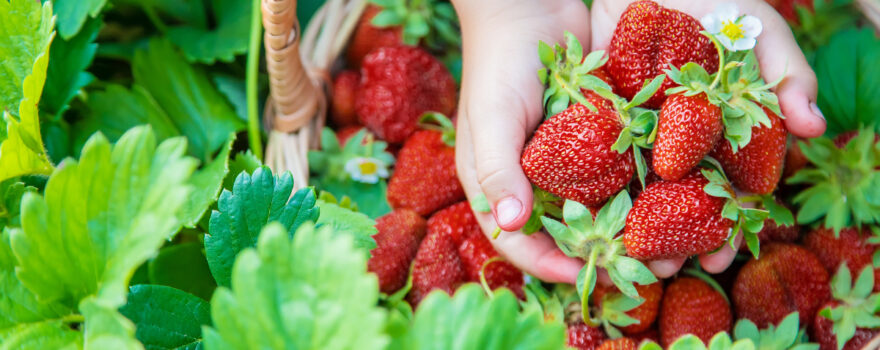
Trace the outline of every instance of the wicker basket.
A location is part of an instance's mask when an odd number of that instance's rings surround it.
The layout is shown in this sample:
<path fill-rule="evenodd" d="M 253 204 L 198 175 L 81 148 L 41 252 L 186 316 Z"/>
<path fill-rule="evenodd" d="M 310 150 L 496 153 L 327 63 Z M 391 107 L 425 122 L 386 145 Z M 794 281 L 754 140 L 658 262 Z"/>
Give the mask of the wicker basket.
<path fill-rule="evenodd" d="M 305 30 L 301 30 L 296 14 L 297 0 L 262 0 L 262 9 L 267 67 L 269 73 L 271 94 L 265 109 L 264 122 L 269 133 L 265 163 L 276 172 L 292 171 L 296 188 L 307 187 L 309 170 L 307 159 L 308 149 L 317 147 L 327 112 L 331 78 L 331 69 L 345 46 L 366 6 L 366 0 L 328 0 L 316 13 Z"/>

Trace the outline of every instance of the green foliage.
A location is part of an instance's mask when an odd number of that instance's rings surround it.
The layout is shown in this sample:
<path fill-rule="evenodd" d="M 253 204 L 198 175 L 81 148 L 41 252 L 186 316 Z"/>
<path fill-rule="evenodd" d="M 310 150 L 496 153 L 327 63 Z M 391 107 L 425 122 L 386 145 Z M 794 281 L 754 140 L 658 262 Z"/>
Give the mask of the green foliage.
<path fill-rule="evenodd" d="M 195 22 L 169 28 L 167 34 L 168 38 L 183 51 L 189 61 L 212 64 L 217 60 L 230 63 L 236 56 L 246 52 L 248 43 L 251 8 L 251 3 L 247 1 L 235 0 L 211 0 L 214 17 L 212 22 L 216 24 L 214 28 L 209 28 L 203 23 Z"/>
<path fill-rule="evenodd" d="M 565 349 L 565 327 L 561 320 L 545 322 L 543 314 L 534 308 L 521 312 L 516 298 L 510 291 L 502 289 L 495 292 L 492 298 L 488 298 L 477 284 L 468 284 L 458 289 L 453 298 L 441 291 L 436 291 L 430 294 L 420 303 L 410 329 L 401 337 L 394 340 L 391 349 L 512 349 Z"/>
<path fill-rule="evenodd" d="M 45 56 L 54 35 L 53 31 L 54 23 L 52 16 L 52 6 L 48 2 L 42 5 L 38 2 L 27 0 L 13 0 L 0 2 L 0 18 L 4 18 L 0 26 L 0 57 L 4 57 L 0 62 L 0 110 L 5 110 L 17 115 L 19 108 L 19 103 L 24 97 L 23 93 L 24 89 L 23 84 L 25 77 L 32 75 L 36 61 L 41 56 Z M 31 99 L 39 99 L 39 94 L 31 95 Z"/>
<path fill-rule="evenodd" d="M 880 123 L 877 123 L 876 116 L 880 114 L 880 101 L 876 98 L 880 93 L 880 67 L 876 64 L 880 59 L 880 40 L 869 27 L 859 30 L 852 29 L 836 33 L 827 45 L 820 47 L 816 52 L 813 67 L 818 79 L 818 96 L 817 103 L 827 119 L 827 135 L 833 136 L 839 133 L 867 126 L 874 127 L 876 132 L 880 132 Z"/>
<path fill-rule="evenodd" d="M 168 349 L 194 350 L 202 348 L 202 325 L 211 325 L 210 306 L 208 302 L 200 298 L 177 289 L 165 286 L 155 285 L 139 285 L 131 287 L 127 304 L 120 308 L 120 312 L 133 322 L 136 327 L 136 337 L 147 349 Z"/>
<path fill-rule="evenodd" d="M 836 147 L 831 139 L 824 137 L 812 139 L 809 143 L 799 142 L 803 154 L 814 166 L 800 171 L 786 181 L 791 184 L 801 184 L 811 186 L 794 196 L 793 202 L 800 206 L 797 216 L 798 223 L 805 224 L 820 222 L 838 233 L 840 229 L 847 227 L 858 227 L 864 224 L 873 224 L 880 223 L 880 171 L 875 170 L 880 164 L 880 143 L 875 142 L 875 133 L 864 129 L 842 149 Z"/>
<path fill-rule="evenodd" d="M 798 44 L 810 62 L 814 60 L 817 49 L 827 45 L 832 36 L 843 31 L 855 28 L 861 15 L 852 0 L 812 0 L 813 6 L 812 11 L 802 6 L 795 5 L 799 23 L 790 23 L 794 35 Z"/>
<path fill-rule="evenodd" d="M 877 314 L 880 309 L 880 293 L 871 294 L 874 284 L 873 268 L 869 265 L 862 270 L 854 284 L 847 264 L 840 264 L 838 271 L 832 279 L 831 288 L 833 298 L 840 302 L 840 306 L 827 307 L 819 311 L 819 315 L 829 319 L 833 322 L 832 330 L 836 337 L 838 349 L 842 349 L 845 344 L 854 336 L 857 328 L 880 328 L 880 318 Z"/>
<path fill-rule="evenodd" d="M 756 346 L 751 339 L 741 339 L 733 341 L 726 332 L 718 332 L 709 342 L 708 346 L 699 338 L 692 334 L 688 334 L 681 337 L 676 340 L 665 349 L 669 350 L 755 350 Z M 656 342 L 648 342 L 643 344 L 638 348 L 641 350 L 663 350 Z"/>
<path fill-rule="evenodd" d="M 224 181 L 228 173 L 229 154 L 231 150 L 235 135 L 231 134 L 226 144 L 217 155 L 214 160 L 208 163 L 190 179 L 189 183 L 195 188 L 199 190 L 192 193 L 188 198 L 182 209 L 180 217 L 186 227 L 195 227 L 209 207 L 216 202 L 220 193 Z"/>
<path fill-rule="evenodd" d="M 291 240 L 282 225 L 274 223 L 267 226 L 260 235 L 257 247 L 246 249 L 236 259 L 232 276 L 231 290 L 225 286 L 218 289 L 211 302 L 213 327 L 203 327 L 206 348 L 214 349 L 279 348 L 302 349 L 383 349 L 389 341 L 382 332 L 387 313 L 376 305 L 379 299 L 378 282 L 375 276 L 366 273 L 367 253 L 355 247 L 351 236 L 335 233 L 331 227 L 316 229 L 311 225 L 302 225 Z"/>
<path fill-rule="evenodd" d="M 224 189 L 218 202 L 218 209 L 212 212 L 208 234 L 205 238 L 206 255 L 212 275 L 219 286 L 229 286 L 235 256 L 246 248 L 255 246 L 260 232 L 268 223 L 275 221 L 280 223 L 287 232 L 293 232 L 305 222 L 318 220 L 319 213 L 313 189 L 303 189 L 296 191 L 291 198 L 293 179 L 289 171 L 276 178 L 268 167 L 260 167 L 250 175 L 244 172 L 239 174 L 231 191 Z"/>
<path fill-rule="evenodd" d="M 746 319 L 740 319 L 736 324 L 734 330 L 734 335 L 736 340 L 749 339 L 755 344 L 755 350 L 818 350 L 820 345 L 813 343 L 806 343 L 806 334 L 805 330 L 800 329 L 798 325 L 799 321 L 798 313 L 794 312 L 786 316 L 776 327 L 772 324 L 768 325 L 767 328 L 759 330 L 755 324 L 750 320 Z"/>
<path fill-rule="evenodd" d="M 406 45 L 415 46 L 421 44 L 439 51 L 455 50 L 461 47 L 461 40 L 455 10 L 450 3 L 433 0 L 412 1 L 402 0 L 369 0 L 369 2 L 378 6 L 382 9 L 370 22 L 375 26 L 379 27 L 402 26 L 402 40 Z"/>
<path fill-rule="evenodd" d="M 58 28 L 59 32 L 64 39 L 69 39 L 78 33 L 82 28 L 88 16 L 94 18 L 98 16 L 108 0 L 55 0 L 56 5 L 55 12 L 58 18 Z"/>
<path fill-rule="evenodd" d="M 362 213 L 356 212 L 348 208 L 341 204 L 323 200 L 318 200 L 317 205 L 320 209 L 321 214 L 317 221 L 318 226 L 329 226 L 333 228 L 333 232 L 352 236 L 356 247 L 369 251 L 376 247 L 376 243 L 372 236 L 378 232 L 375 226 L 375 221 Z M 346 202 L 345 197 L 342 202 Z"/>
<path fill-rule="evenodd" d="M 545 117 L 549 118 L 568 108 L 569 104 L 580 103 L 595 111 L 595 107 L 584 98 L 580 90 L 597 86 L 602 86 L 610 90 L 610 86 L 589 73 L 605 64 L 608 59 L 603 50 L 592 52 L 585 57 L 583 55 L 583 47 L 575 36 L 569 32 L 565 32 L 565 48 L 558 44 L 551 48 L 547 43 L 539 42 L 538 50 L 539 57 L 544 67 L 538 70 L 538 75 L 542 83 L 547 86 L 543 95 L 543 105 L 545 109 Z"/>
<path fill-rule="evenodd" d="M 203 244 L 196 242 L 189 242 L 180 244 L 170 245 L 160 250 L 158 255 L 148 263 L 149 282 L 153 284 L 172 287 L 176 289 L 196 296 L 208 301 L 217 285 L 212 277 L 203 249 Z"/>
<path fill-rule="evenodd" d="M 771 214 L 769 210 L 751 208 L 747 207 L 741 198 L 737 197 L 736 192 L 717 161 L 708 157 L 704 162 L 710 164 L 712 169 L 701 169 L 702 174 L 710 182 L 703 188 L 708 195 L 727 199 L 722 210 L 722 216 L 734 222 L 731 234 L 727 241 L 734 247 L 734 240 L 741 231 L 748 248 L 755 258 L 759 257 L 760 247 L 760 242 L 757 235 L 762 229 L 765 221 Z M 785 212 L 780 211 L 778 207 L 773 207 L 774 218 L 784 221 Z"/>
<path fill-rule="evenodd" d="M 15 179 L 9 179 L 4 181 L 0 182 L 0 229 L 7 227 L 20 227 L 20 204 L 22 196 L 27 192 L 35 192 L 37 189 Z"/>
<path fill-rule="evenodd" d="M 76 35 L 66 40 L 58 38 L 53 41 L 50 51 L 50 65 L 48 66 L 47 79 L 41 102 L 41 114 L 49 116 L 54 120 L 60 119 L 63 113 L 67 110 L 72 99 L 83 88 L 94 80 L 94 76 L 90 73 L 85 71 L 91 64 L 97 50 L 96 38 L 103 24 L 99 18 L 87 22 L 81 31 Z"/>

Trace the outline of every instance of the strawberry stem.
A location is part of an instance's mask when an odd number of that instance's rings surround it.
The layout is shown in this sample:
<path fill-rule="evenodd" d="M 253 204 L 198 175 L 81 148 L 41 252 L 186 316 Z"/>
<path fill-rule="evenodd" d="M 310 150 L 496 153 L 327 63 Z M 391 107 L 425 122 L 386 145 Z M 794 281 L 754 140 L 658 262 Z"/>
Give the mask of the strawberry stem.
<path fill-rule="evenodd" d="M 493 230 L 492 235 L 492 237 L 493 239 L 497 239 L 500 234 L 502 231 L 503 230 L 499 227 L 497 227 Z"/>
<path fill-rule="evenodd" d="M 711 90 L 716 88 L 718 84 L 722 81 L 722 78 L 726 78 L 726 68 L 725 70 L 726 59 L 723 48 L 714 36 L 706 32 L 703 32 L 703 35 L 708 37 L 715 47 L 718 53 L 719 59 L 718 73 L 708 89 Z"/>
<path fill-rule="evenodd" d="M 590 281 L 593 279 L 593 276 L 596 272 L 596 262 L 597 264 L 599 249 L 593 249 L 590 255 L 585 268 L 584 289 L 581 298 L 582 315 L 584 323 L 591 327 L 598 327 L 599 323 L 591 319 L 589 308 L 589 297 L 592 291 L 592 285 Z"/>

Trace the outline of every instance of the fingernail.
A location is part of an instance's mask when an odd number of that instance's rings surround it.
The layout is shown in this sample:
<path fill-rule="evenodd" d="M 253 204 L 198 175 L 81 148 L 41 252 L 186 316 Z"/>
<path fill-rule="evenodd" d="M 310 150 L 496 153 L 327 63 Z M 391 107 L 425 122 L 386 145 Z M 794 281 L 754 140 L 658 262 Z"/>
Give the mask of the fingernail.
<path fill-rule="evenodd" d="M 823 114 L 816 103 L 815 102 L 811 102 L 810 104 L 810 108 L 815 115 L 819 117 L 824 121 L 826 120 Z"/>
<path fill-rule="evenodd" d="M 495 211 L 496 220 L 499 226 L 505 226 L 509 225 L 519 216 L 522 211 L 522 203 L 514 197 L 508 197 L 503 199 L 496 204 Z"/>

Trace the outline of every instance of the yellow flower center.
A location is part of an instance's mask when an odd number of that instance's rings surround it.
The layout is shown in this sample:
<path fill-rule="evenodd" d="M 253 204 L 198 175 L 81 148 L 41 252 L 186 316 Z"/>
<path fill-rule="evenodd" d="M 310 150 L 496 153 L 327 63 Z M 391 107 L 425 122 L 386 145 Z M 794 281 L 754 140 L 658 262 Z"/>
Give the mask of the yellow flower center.
<path fill-rule="evenodd" d="M 378 169 L 378 167 L 375 163 L 371 162 L 363 162 L 359 164 L 359 167 L 361 174 L 366 175 L 372 175 L 376 173 Z"/>
<path fill-rule="evenodd" d="M 745 33 L 743 29 L 743 25 L 736 23 L 732 21 L 726 21 L 722 22 L 723 28 L 722 26 L 721 33 L 727 37 L 732 41 L 736 41 L 745 37 Z"/>

